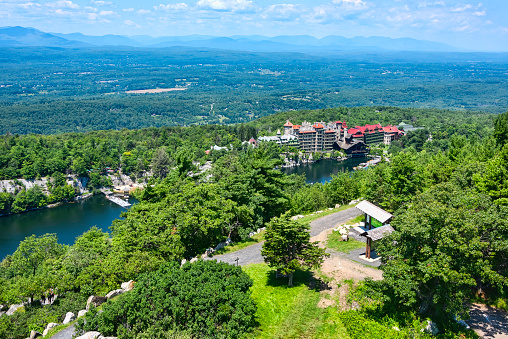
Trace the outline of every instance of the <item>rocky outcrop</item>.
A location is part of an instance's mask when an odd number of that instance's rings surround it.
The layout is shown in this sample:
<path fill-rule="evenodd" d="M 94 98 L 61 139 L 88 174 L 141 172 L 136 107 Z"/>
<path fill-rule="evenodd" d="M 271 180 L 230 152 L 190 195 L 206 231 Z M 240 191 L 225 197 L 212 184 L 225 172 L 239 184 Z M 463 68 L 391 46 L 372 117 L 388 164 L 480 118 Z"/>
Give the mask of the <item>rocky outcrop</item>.
<path fill-rule="evenodd" d="M 34 339 L 42 336 L 43 335 L 39 332 L 32 330 L 30 333 L 29 339 Z"/>
<path fill-rule="evenodd" d="M 100 306 L 102 304 L 107 301 L 107 299 L 106 297 L 94 296 L 93 295 L 89 297 L 87 301 L 86 310 L 88 311 L 90 307 L 92 304 L 96 307 Z"/>
<path fill-rule="evenodd" d="M 87 313 L 87 310 L 80 310 L 78 313 L 77 319 L 78 318 L 79 318 L 83 316 Z"/>
<path fill-rule="evenodd" d="M 104 337 L 100 332 L 92 331 L 93 332 L 88 332 L 81 336 L 74 339 L 117 339 L 117 337 Z"/>
<path fill-rule="evenodd" d="M 439 330 L 436 324 L 432 321 L 431 320 L 427 320 L 427 324 L 426 324 L 425 328 L 422 329 L 422 332 L 425 332 L 433 335 L 437 335 L 439 332 Z"/>
<path fill-rule="evenodd" d="M 15 312 L 20 308 L 24 306 L 21 304 L 13 304 L 15 305 L 11 305 L 9 309 L 5 314 L 5 315 L 10 316 L 14 314 L 14 312 Z"/>
<path fill-rule="evenodd" d="M 63 324 L 66 324 L 70 322 L 75 319 L 75 314 L 71 312 L 67 312 L 65 318 L 63 322 Z"/>
<path fill-rule="evenodd" d="M 131 291 L 134 287 L 134 282 L 135 281 L 131 280 L 130 281 L 122 283 L 121 285 L 121 289 L 125 292 Z"/>
<path fill-rule="evenodd" d="M 110 291 L 106 296 L 107 299 L 110 299 L 114 297 L 124 293 L 126 291 L 123 289 L 115 289 L 117 290 Z"/>
<path fill-rule="evenodd" d="M 45 330 L 44 330 L 42 335 L 45 337 L 51 329 L 59 325 L 56 323 L 50 323 L 46 326 Z"/>
<path fill-rule="evenodd" d="M 104 338 L 100 332 L 92 331 L 93 332 L 88 332 L 81 336 L 76 338 L 77 339 L 102 339 Z"/>

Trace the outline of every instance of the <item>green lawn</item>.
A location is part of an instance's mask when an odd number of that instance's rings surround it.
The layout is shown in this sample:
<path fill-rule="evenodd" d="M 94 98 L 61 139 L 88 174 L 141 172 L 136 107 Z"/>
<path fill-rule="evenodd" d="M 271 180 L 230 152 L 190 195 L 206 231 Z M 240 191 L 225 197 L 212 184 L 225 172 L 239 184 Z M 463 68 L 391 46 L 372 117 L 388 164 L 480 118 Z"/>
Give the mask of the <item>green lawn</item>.
<path fill-rule="evenodd" d="M 335 250 L 341 252 L 348 253 L 352 250 L 359 248 L 365 248 L 365 243 L 351 238 L 347 241 L 342 241 L 340 232 L 332 232 L 327 239 L 327 247 Z"/>
<path fill-rule="evenodd" d="M 256 318 L 259 323 L 259 328 L 248 338 L 349 338 L 346 331 L 339 318 L 336 308 L 332 307 L 325 309 L 318 308 L 317 304 L 320 298 L 320 292 L 308 288 L 308 282 L 311 277 L 311 272 L 296 272 L 294 278 L 294 287 L 287 287 L 287 278 L 275 279 L 275 272 L 265 264 L 253 264 L 243 268 L 246 273 L 253 279 L 252 296 L 258 307 Z"/>

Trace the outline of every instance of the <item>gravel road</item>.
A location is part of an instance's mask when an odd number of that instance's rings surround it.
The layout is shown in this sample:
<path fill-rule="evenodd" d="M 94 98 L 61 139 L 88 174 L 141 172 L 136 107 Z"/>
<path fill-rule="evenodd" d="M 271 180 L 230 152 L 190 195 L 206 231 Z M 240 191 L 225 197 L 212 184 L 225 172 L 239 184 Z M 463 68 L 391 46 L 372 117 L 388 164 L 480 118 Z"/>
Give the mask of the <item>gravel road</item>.
<path fill-rule="evenodd" d="M 213 260 L 213 259 L 235 265 L 237 257 L 239 266 L 264 262 L 261 253 L 262 243 L 258 243 L 250 246 L 238 251 L 221 255 L 214 256 L 210 258 L 206 258 L 205 260 Z M 311 237 L 315 236 L 328 229 L 336 227 L 337 224 L 343 223 L 361 214 L 362 212 L 355 208 L 351 208 L 338 212 L 337 212 L 310 222 L 310 231 Z"/>

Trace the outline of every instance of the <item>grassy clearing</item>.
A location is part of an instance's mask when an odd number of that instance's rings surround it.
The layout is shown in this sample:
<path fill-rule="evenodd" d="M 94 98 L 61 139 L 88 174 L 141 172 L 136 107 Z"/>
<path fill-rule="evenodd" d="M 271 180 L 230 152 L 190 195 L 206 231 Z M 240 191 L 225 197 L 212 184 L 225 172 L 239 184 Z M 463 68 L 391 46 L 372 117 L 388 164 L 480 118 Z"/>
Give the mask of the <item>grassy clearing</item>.
<path fill-rule="evenodd" d="M 352 250 L 359 248 L 364 248 L 366 243 L 351 238 L 347 241 L 342 241 L 340 232 L 332 232 L 327 239 L 327 247 L 335 250 L 341 252 L 348 253 Z"/>
<path fill-rule="evenodd" d="M 339 208 L 334 208 L 331 210 L 326 209 L 321 213 L 318 214 L 314 213 L 307 215 L 303 216 L 305 217 L 299 220 L 304 223 L 310 223 L 310 222 L 322 217 L 341 211 L 357 206 L 355 205 L 344 205 Z"/>
<path fill-rule="evenodd" d="M 244 271 L 253 279 L 252 296 L 258 306 L 256 318 L 259 323 L 258 329 L 249 337 L 258 338 L 349 338 L 346 331 L 339 318 L 336 308 L 321 309 L 316 306 L 321 296 L 319 292 L 308 287 L 311 276 L 311 272 L 296 272 L 294 278 L 294 288 L 287 287 L 287 278 L 275 279 L 275 272 L 265 264 L 256 264 L 244 267 Z"/>
<path fill-rule="evenodd" d="M 231 246 L 227 246 L 222 249 L 218 250 L 214 252 L 214 255 L 218 255 L 223 254 L 234 252 L 240 250 L 257 243 L 264 241 L 264 231 L 263 231 L 244 241 L 236 242 Z"/>

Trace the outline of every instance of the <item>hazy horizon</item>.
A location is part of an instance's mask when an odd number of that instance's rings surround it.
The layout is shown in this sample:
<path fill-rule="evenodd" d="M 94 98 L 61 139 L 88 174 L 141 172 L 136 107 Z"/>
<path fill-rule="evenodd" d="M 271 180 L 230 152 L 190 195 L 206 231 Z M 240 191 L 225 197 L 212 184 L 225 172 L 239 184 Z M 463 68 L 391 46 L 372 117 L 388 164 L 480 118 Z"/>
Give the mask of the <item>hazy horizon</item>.
<path fill-rule="evenodd" d="M 508 13 L 508 7 L 503 0 L 469 1 L 417 1 L 385 0 L 379 1 L 355 0 L 289 0 L 279 3 L 266 0 L 197 0 L 161 1 L 149 0 L 141 2 L 132 0 L 118 1 L 88 0 L 0 0 L 0 17 L 3 26 L 15 26 L 32 27 L 45 32 L 72 33 L 99 36 L 111 34 L 128 36 L 147 35 L 154 37 L 169 36 L 202 35 L 224 37 L 239 35 L 262 35 L 270 37 L 285 35 L 308 35 L 320 38 L 331 35 L 342 36 L 349 38 L 357 36 L 370 37 L 410 38 L 444 43 L 460 49 L 478 51 L 508 51 L 508 26 L 505 19 Z"/>

